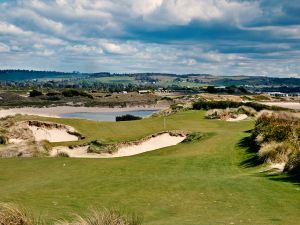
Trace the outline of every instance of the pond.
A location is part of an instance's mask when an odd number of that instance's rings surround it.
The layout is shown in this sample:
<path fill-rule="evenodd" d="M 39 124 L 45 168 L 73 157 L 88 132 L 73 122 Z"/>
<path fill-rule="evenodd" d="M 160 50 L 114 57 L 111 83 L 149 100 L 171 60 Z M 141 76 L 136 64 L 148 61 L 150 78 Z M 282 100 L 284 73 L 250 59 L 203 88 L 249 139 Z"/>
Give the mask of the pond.
<path fill-rule="evenodd" d="M 74 118 L 87 119 L 99 121 L 115 121 L 116 116 L 120 116 L 124 115 L 129 114 L 136 116 L 142 117 L 143 118 L 151 116 L 154 113 L 159 111 L 160 110 L 155 110 L 151 109 L 153 110 L 139 110 L 121 111 L 102 112 L 81 112 L 71 113 L 61 114 L 60 116 L 64 118 Z"/>

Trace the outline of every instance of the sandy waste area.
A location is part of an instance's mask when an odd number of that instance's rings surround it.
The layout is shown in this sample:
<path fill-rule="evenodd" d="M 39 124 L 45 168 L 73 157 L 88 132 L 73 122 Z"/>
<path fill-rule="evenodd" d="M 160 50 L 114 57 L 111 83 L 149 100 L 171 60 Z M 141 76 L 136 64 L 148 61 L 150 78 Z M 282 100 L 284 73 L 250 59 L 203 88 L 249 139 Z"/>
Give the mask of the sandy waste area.
<path fill-rule="evenodd" d="M 61 152 L 68 153 L 69 157 L 84 158 L 112 158 L 130 156 L 140 154 L 146 152 L 155 150 L 170 146 L 177 145 L 185 139 L 185 136 L 175 136 L 168 133 L 164 133 L 148 139 L 138 144 L 132 144 L 121 146 L 116 152 L 111 154 L 107 153 L 102 154 L 92 153 L 88 153 L 88 146 L 84 146 L 72 148 L 61 146 L 52 148 L 51 156 L 55 156 Z"/>

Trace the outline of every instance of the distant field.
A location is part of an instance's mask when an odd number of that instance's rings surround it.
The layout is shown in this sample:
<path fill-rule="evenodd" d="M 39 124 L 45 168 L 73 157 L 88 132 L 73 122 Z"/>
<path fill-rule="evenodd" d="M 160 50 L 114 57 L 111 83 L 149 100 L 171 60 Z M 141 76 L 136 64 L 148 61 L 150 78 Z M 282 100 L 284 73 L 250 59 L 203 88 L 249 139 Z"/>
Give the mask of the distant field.
<path fill-rule="evenodd" d="M 196 142 L 174 146 L 132 157 L 108 159 L 40 158 L 0 159 L 0 201 L 16 202 L 32 209 L 36 214 L 51 220 L 71 216 L 75 212 L 83 213 L 91 206 L 115 207 L 135 212 L 144 216 L 144 224 L 151 225 L 219 225 L 235 224 L 248 225 L 299 225 L 300 205 L 299 185 L 291 183 L 275 177 L 266 177 L 257 172 L 262 168 L 249 166 L 245 161 L 252 155 L 239 145 L 240 140 L 250 135 L 246 132 L 253 127 L 253 120 L 234 123 L 215 120 L 205 120 L 203 111 L 187 111 L 167 117 L 167 130 L 186 130 L 212 133 L 209 138 Z M 138 139 L 153 133 L 164 130 L 163 125 L 163 118 L 152 118 L 136 121 L 115 123 L 111 122 L 100 122 L 70 119 L 52 119 L 47 120 L 69 124 L 73 126 L 90 140 L 97 139 L 107 142 L 115 142 Z"/>
<path fill-rule="evenodd" d="M 123 76 L 108 76 L 106 77 L 102 77 L 96 78 L 96 80 L 101 82 L 104 83 L 111 83 L 124 84 L 128 84 L 130 83 L 135 84 L 139 83 L 133 78 L 135 77 Z"/>

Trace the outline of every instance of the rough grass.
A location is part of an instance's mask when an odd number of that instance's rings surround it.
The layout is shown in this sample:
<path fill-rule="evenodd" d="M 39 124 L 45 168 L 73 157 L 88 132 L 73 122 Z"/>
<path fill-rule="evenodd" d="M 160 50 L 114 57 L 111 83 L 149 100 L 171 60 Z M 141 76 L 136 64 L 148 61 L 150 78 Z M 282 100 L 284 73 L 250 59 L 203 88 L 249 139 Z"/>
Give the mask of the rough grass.
<path fill-rule="evenodd" d="M 204 111 L 186 111 L 166 117 L 166 128 L 164 128 L 164 119 L 159 117 L 120 123 L 87 121 L 75 119 L 64 119 L 52 118 L 47 120 L 63 123 L 74 127 L 88 139 L 73 143 L 78 144 L 86 141 L 101 140 L 105 143 L 115 143 L 125 141 L 137 140 L 154 133 L 170 130 L 185 130 L 190 132 L 215 133 L 211 137 L 186 144 L 180 144 L 162 149 L 130 157 L 107 159 L 44 158 L 0 159 L 0 199 L 7 202 L 11 201 L 22 204 L 32 209 L 34 213 L 43 217 L 49 224 L 62 218 L 68 221 L 73 221 L 72 213 L 83 215 L 88 207 L 96 207 L 119 208 L 142 215 L 144 224 L 151 225 L 172 225 L 176 224 L 185 225 L 223 225 L 227 224 L 260 225 L 299 225 L 300 195 L 295 184 L 263 176 L 259 173 L 260 167 L 243 168 L 243 162 L 248 159 L 247 149 L 238 143 L 243 139 L 249 137 L 250 133 L 245 132 L 253 128 L 254 122 L 250 120 L 237 123 L 230 123 L 222 121 L 204 119 Z M 62 143 L 68 146 L 72 143 Z"/>
<path fill-rule="evenodd" d="M 118 210 L 112 209 L 101 209 L 103 210 L 96 209 L 92 209 L 88 214 L 84 216 L 76 215 L 76 219 L 70 222 L 66 221 L 61 221 L 54 224 L 57 225 L 141 225 L 142 223 L 142 217 L 140 217 L 134 214 L 129 215 L 123 213 Z"/>
<path fill-rule="evenodd" d="M 39 219 L 35 219 L 33 215 L 27 210 L 14 204 L 8 203 L 0 203 L 0 225 L 42 225 L 42 221 Z"/>
<path fill-rule="evenodd" d="M 94 141 L 93 141 L 89 144 L 88 151 L 90 153 L 96 153 L 100 154 L 103 153 L 107 153 L 111 154 L 117 151 L 117 146 L 114 144 L 106 144 L 96 140 Z"/>

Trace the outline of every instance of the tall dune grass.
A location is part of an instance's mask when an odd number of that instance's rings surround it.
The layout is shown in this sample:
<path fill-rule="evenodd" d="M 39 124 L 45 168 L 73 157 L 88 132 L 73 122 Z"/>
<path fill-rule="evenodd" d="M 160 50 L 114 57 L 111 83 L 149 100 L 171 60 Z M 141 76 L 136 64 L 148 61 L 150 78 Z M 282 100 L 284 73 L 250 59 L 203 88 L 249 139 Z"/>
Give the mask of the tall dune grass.
<path fill-rule="evenodd" d="M 75 220 L 70 222 L 66 221 L 60 221 L 55 224 L 56 225 L 141 225 L 142 221 L 141 217 L 139 217 L 133 214 L 133 215 L 124 214 L 117 210 L 104 209 L 102 210 L 93 209 L 84 217 L 77 215 Z"/>
<path fill-rule="evenodd" d="M 142 225 L 142 218 L 134 214 L 127 214 L 122 212 L 118 210 L 110 209 L 105 209 L 105 208 L 101 210 L 97 209 L 93 209 L 87 214 L 85 216 L 75 215 L 75 219 L 70 222 L 65 220 L 54 222 L 54 225 Z M 17 205 L 9 203 L 0 203 L 0 225 L 45 225 L 50 223 L 43 221 L 39 218 L 35 218 L 28 210 Z"/>
<path fill-rule="evenodd" d="M 257 116 L 256 120 L 255 127 L 252 132 L 252 140 L 254 140 L 259 147 L 258 156 L 265 161 L 269 163 L 285 163 L 285 171 L 292 172 L 296 175 L 300 175 L 300 170 L 299 172 L 300 164 L 300 122 L 299 118 L 290 113 L 286 112 L 276 112 L 263 110 Z"/>
<path fill-rule="evenodd" d="M 24 208 L 18 206 L 14 204 L 8 203 L 0 203 L 0 225 L 41 225 L 43 224 L 41 220 L 39 219 L 34 218 L 30 212 Z"/>

